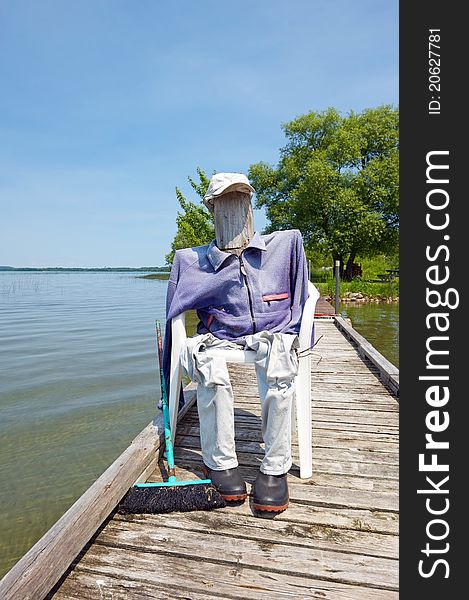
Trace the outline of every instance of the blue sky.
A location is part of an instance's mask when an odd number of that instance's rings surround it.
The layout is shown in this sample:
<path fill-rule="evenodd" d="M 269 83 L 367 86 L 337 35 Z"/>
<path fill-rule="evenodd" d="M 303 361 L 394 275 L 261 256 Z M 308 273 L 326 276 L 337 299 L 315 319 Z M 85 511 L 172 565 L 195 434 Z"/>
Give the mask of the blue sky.
<path fill-rule="evenodd" d="M 260 160 L 275 164 L 284 141 L 281 124 L 309 111 L 333 106 L 346 113 L 385 103 L 398 104 L 398 0 L 295 0 L 179 1 L 138 0 L 2 0 L 0 10 L 0 264 L 15 266 L 127 266 L 162 265 L 176 230 L 175 219 L 178 207 L 174 191 L 176 184 L 191 197 L 187 176 L 194 175 L 197 165 L 207 170 L 247 172 L 249 165 Z M 255 211 L 256 228 L 266 225 L 262 211 Z"/>

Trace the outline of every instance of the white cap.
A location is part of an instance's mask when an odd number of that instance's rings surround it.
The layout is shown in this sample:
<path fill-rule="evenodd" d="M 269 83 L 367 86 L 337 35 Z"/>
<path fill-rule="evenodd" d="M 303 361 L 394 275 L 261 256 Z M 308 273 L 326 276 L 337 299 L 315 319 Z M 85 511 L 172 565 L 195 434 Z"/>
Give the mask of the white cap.
<path fill-rule="evenodd" d="M 212 176 L 207 192 L 204 197 L 204 203 L 209 209 L 213 204 L 213 200 L 218 197 L 228 192 L 235 191 L 241 191 L 251 194 L 255 192 L 254 188 L 250 184 L 248 179 L 244 174 L 238 173 L 217 173 Z"/>

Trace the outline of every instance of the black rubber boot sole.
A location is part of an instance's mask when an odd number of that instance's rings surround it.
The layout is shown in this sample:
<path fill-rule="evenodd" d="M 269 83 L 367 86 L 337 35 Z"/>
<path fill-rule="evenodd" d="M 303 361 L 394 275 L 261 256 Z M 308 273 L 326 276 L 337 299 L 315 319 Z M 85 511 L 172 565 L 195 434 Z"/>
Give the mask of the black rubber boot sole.
<path fill-rule="evenodd" d="M 289 501 L 288 500 L 286 504 L 280 505 L 270 505 L 260 504 L 253 501 L 253 508 L 258 511 L 267 512 L 281 512 L 287 509 L 289 505 Z"/>

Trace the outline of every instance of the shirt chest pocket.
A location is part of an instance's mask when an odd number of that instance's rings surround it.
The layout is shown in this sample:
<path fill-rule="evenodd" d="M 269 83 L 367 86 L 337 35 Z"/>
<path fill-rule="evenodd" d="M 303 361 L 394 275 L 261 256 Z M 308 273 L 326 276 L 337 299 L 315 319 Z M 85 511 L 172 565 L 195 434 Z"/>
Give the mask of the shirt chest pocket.
<path fill-rule="evenodd" d="M 284 310 L 290 306 L 290 294 L 287 292 L 278 293 L 266 294 L 262 296 L 263 305 L 266 312 L 271 312 Z"/>

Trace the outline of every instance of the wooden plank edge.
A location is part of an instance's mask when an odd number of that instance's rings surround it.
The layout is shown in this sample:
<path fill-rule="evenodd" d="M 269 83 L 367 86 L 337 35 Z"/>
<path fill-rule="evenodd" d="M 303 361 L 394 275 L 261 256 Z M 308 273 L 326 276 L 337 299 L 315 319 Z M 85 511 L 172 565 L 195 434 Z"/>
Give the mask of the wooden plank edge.
<path fill-rule="evenodd" d="M 6 574 L 0 582 L 0 599 L 5 600 L 39 600 L 45 597 L 70 566 L 75 558 L 112 512 L 131 486 L 155 466 L 158 452 L 164 441 L 163 413 L 159 412 L 153 421 L 138 434 L 126 449 L 66 512 Z M 196 392 L 193 384 L 184 389 L 185 405 L 178 415 L 178 420 L 182 419 L 195 402 Z"/>
<path fill-rule="evenodd" d="M 351 341 L 357 346 L 358 351 L 368 359 L 380 371 L 380 378 L 384 385 L 395 395 L 397 400 L 399 399 L 399 369 L 389 361 L 377 350 L 372 345 L 369 341 L 360 334 L 341 316 L 334 316 L 334 321 L 337 328 Z"/>

